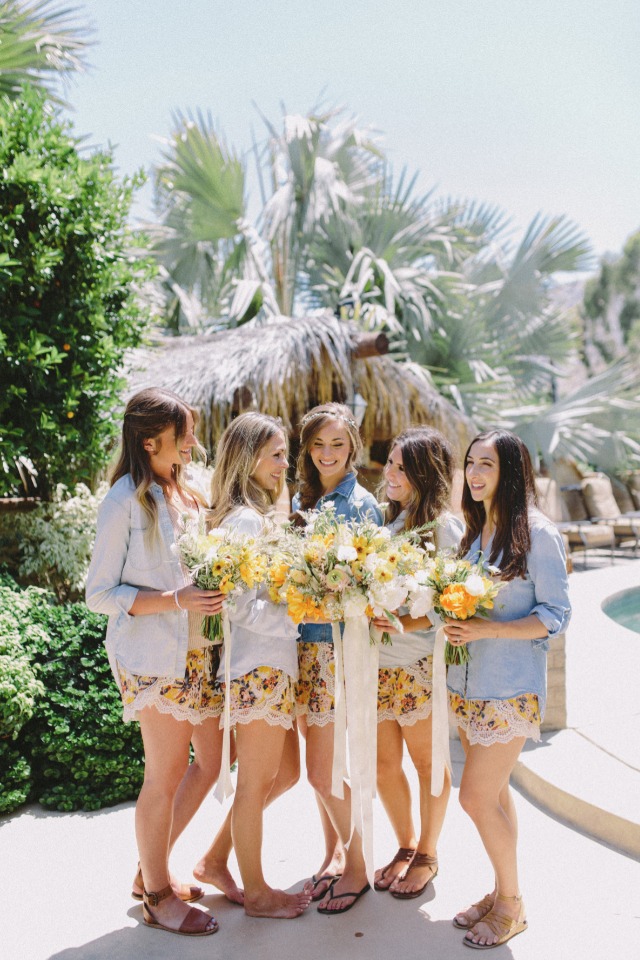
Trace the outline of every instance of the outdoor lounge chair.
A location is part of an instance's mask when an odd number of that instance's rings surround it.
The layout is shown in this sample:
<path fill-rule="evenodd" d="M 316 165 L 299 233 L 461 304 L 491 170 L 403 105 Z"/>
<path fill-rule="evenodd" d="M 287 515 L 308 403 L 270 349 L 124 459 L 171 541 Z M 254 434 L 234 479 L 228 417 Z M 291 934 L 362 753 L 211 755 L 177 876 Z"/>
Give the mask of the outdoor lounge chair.
<path fill-rule="evenodd" d="M 585 477 L 581 482 L 581 486 L 587 511 L 591 520 L 595 522 L 602 522 L 613 527 L 617 546 L 632 540 L 634 547 L 634 556 L 638 556 L 638 550 L 640 539 L 640 511 L 622 512 L 614 496 L 611 479 L 605 474 L 599 473 Z"/>
<path fill-rule="evenodd" d="M 589 550 L 600 549 L 609 550 L 613 562 L 615 547 L 615 535 L 612 527 L 605 524 L 593 524 L 587 515 L 586 508 L 582 505 L 582 516 L 575 518 L 571 517 L 568 507 L 562 495 L 560 486 L 556 480 L 548 477 L 536 477 L 535 482 L 540 508 L 554 523 L 562 534 L 569 555 L 578 550 L 582 551 L 584 565 L 586 568 Z"/>

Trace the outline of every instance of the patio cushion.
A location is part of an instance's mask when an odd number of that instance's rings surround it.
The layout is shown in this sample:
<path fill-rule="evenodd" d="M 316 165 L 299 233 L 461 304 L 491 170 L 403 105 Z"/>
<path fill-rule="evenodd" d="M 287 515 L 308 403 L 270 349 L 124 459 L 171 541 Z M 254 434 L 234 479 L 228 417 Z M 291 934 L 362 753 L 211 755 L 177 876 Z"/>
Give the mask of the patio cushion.
<path fill-rule="evenodd" d="M 622 513 L 634 512 L 637 508 L 630 490 L 622 481 L 615 477 L 611 477 L 612 491 L 619 508 Z"/>
<path fill-rule="evenodd" d="M 590 520 L 585 503 L 581 487 L 577 485 L 567 489 L 562 489 L 562 495 L 568 516 L 571 521 L 586 520 Z"/>
<path fill-rule="evenodd" d="M 640 510 L 640 471 L 635 471 L 629 476 L 628 483 L 628 487 L 634 502 L 636 510 Z"/>
<path fill-rule="evenodd" d="M 584 478 L 582 482 L 582 489 L 587 509 L 591 517 L 599 517 L 609 519 L 614 519 L 620 516 L 620 509 L 614 498 L 610 478 L 601 474 Z"/>

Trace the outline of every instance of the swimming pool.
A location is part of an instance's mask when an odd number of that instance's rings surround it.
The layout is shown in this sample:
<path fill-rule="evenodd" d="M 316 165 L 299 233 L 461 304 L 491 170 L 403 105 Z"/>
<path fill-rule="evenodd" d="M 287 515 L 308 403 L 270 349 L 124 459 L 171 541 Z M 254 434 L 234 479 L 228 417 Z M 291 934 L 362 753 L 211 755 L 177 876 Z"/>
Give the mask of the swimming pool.
<path fill-rule="evenodd" d="M 640 633 L 640 587 L 634 587 L 616 594 L 604 601 L 602 607 L 605 614 L 618 623 L 630 630 Z"/>

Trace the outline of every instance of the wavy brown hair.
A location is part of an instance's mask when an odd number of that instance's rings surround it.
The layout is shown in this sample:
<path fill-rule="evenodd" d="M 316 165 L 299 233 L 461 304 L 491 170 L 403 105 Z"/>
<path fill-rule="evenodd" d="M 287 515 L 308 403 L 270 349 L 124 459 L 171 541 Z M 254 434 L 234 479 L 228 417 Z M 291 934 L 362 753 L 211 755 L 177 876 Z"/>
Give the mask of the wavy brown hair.
<path fill-rule="evenodd" d="M 299 482 L 300 510 L 312 510 L 323 493 L 320 476 L 310 455 L 310 449 L 318 434 L 324 427 L 334 421 L 345 428 L 349 438 L 351 450 L 346 465 L 346 473 L 354 472 L 362 457 L 363 445 L 357 424 L 352 413 L 347 406 L 334 402 L 330 402 L 312 408 L 300 421 L 300 447 L 296 468 L 296 477 Z"/>
<path fill-rule="evenodd" d="M 151 387 L 140 391 L 130 398 L 125 408 L 119 456 L 110 478 L 111 485 L 125 475 L 130 474 L 136 487 L 136 496 L 149 520 L 152 533 L 157 530 L 157 505 L 150 491 L 151 484 L 158 483 L 165 491 L 169 486 L 166 480 L 153 474 L 148 452 L 144 448 L 145 439 L 156 439 L 167 427 L 174 426 L 176 447 L 187 432 L 187 416 L 190 412 L 196 426 L 199 416 L 197 412 L 173 392 L 160 388 Z M 196 499 L 203 506 L 207 506 L 199 491 L 188 483 L 184 475 L 184 467 L 175 464 L 172 469 L 174 482 L 178 488 Z M 198 444 L 200 454 L 206 456 L 203 448 Z"/>
<path fill-rule="evenodd" d="M 249 411 L 240 415 L 230 423 L 222 435 L 218 444 L 212 486 L 212 506 L 211 523 L 217 527 L 232 510 L 242 506 L 249 506 L 265 516 L 276 503 L 284 484 L 284 475 L 277 491 L 265 491 L 252 476 L 266 444 L 278 434 L 282 434 L 286 445 L 287 437 L 281 420 L 261 413 Z"/>
<path fill-rule="evenodd" d="M 527 567 L 527 557 L 531 544 L 529 509 L 537 504 L 533 467 L 527 447 L 519 437 L 505 430 L 496 429 L 484 432 L 474 438 L 465 454 L 465 474 L 469 454 L 475 442 L 486 442 L 494 446 L 498 455 L 499 471 L 498 483 L 491 507 L 492 517 L 495 523 L 495 530 L 489 562 L 496 563 L 500 557 L 501 580 L 509 580 L 525 576 Z M 473 500 L 465 477 L 462 499 L 462 507 L 467 530 L 460 545 L 460 556 L 465 555 L 480 534 L 487 518 L 484 504 Z"/>
<path fill-rule="evenodd" d="M 407 509 L 404 530 L 410 530 L 434 521 L 449 507 L 455 464 L 453 449 L 444 435 L 434 428 L 426 426 L 409 427 L 392 440 L 390 450 L 398 448 L 402 456 L 402 468 L 412 488 L 412 497 Z M 396 519 L 404 508 L 396 501 L 389 501 L 385 513 L 385 522 L 389 523 Z M 387 480 L 383 480 L 378 488 L 378 499 L 383 499 Z M 437 527 L 433 534 L 437 544 Z"/>

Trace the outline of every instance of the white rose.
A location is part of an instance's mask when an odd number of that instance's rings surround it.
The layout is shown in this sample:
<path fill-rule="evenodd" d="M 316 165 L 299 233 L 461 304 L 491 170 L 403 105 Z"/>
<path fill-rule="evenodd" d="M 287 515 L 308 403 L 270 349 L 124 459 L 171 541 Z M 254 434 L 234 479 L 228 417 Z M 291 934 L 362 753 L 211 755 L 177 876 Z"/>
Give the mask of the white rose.
<path fill-rule="evenodd" d="M 367 598 L 357 591 L 346 595 L 343 600 L 344 618 L 351 618 L 363 616 L 368 604 Z"/>
<path fill-rule="evenodd" d="M 339 546 L 337 550 L 337 559 L 340 561 L 345 561 L 349 562 L 357 559 L 358 555 L 356 549 L 352 546 Z"/>
<path fill-rule="evenodd" d="M 476 597 L 481 596 L 485 591 L 485 586 L 483 582 L 482 577 L 476 574 L 472 574 L 464 583 L 464 588 L 471 596 Z"/>
<path fill-rule="evenodd" d="M 433 599 L 434 593 L 431 588 L 422 588 L 410 597 L 409 609 L 410 615 L 414 619 L 427 615 L 433 606 Z"/>

